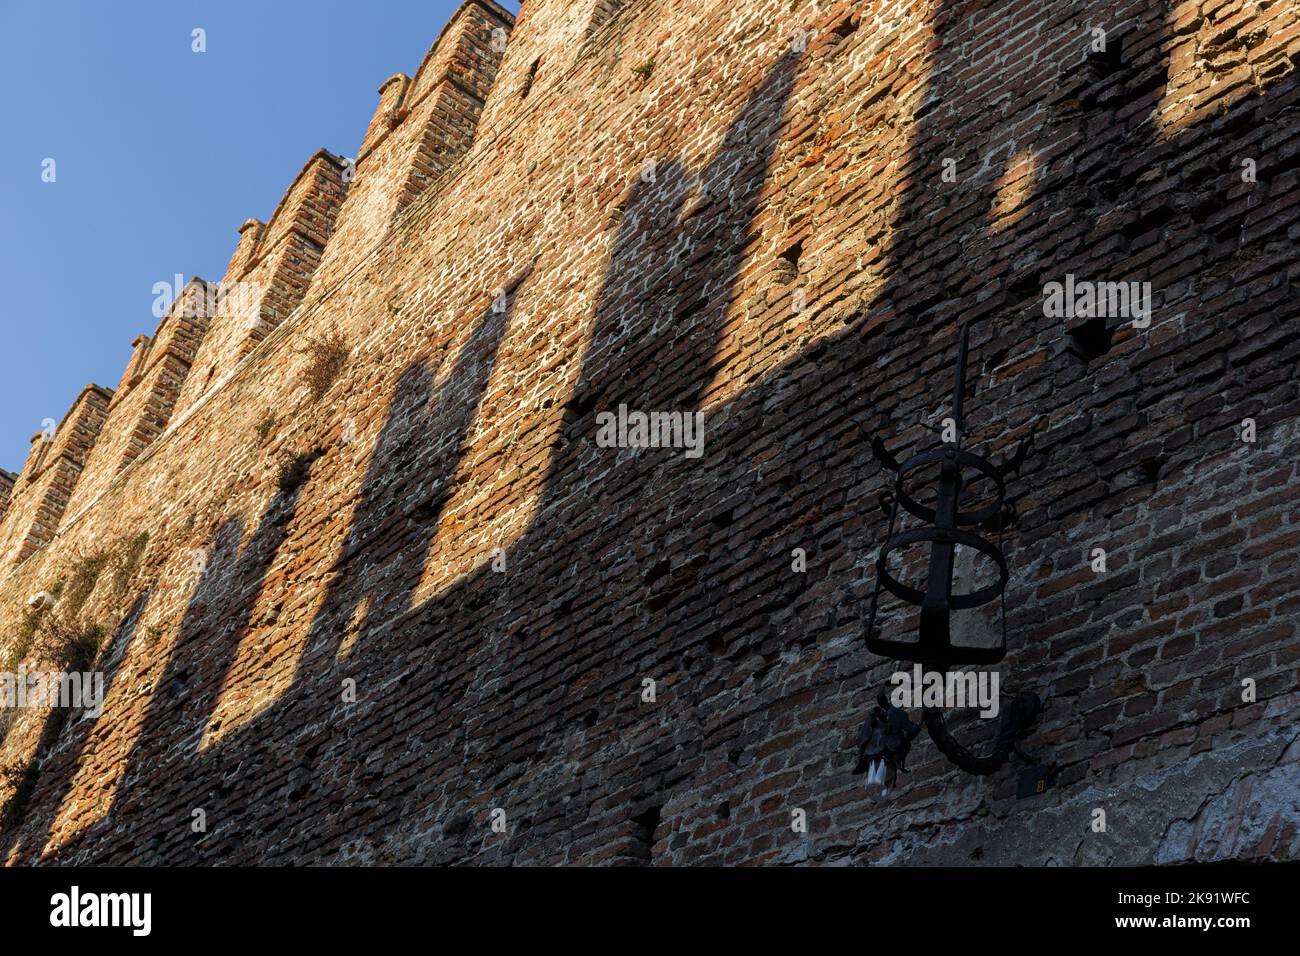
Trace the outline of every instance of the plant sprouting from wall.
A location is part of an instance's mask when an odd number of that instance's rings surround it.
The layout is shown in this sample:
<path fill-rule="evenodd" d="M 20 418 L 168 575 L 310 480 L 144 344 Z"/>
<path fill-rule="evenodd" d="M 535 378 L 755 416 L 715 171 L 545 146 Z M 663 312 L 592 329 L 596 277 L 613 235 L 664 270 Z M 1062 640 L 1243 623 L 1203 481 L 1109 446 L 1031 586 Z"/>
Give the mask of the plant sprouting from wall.
<path fill-rule="evenodd" d="M 109 549 L 76 556 L 71 563 L 68 575 L 44 592 L 42 600 L 23 609 L 22 621 L 14 643 L 5 659 L 5 669 L 12 670 L 31 656 L 64 669 L 88 665 L 97 655 L 106 630 L 102 624 L 82 622 L 81 612 L 113 557 Z M 129 560 L 133 545 L 124 550 L 121 560 Z M 143 542 L 138 547 L 143 552 Z"/>
<path fill-rule="evenodd" d="M 299 353 L 306 356 L 307 361 L 301 373 L 301 380 L 307 387 L 313 401 L 320 401 L 342 373 L 346 365 L 350 351 L 344 338 L 335 330 L 325 335 L 310 337 Z"/>
<path fill-rule="evenodd" d="M 272 413 L 268 412 L 265 418 L 260 421 L 257 426 L 257 431 L 259 444 L 264 444 L 270 434 L 276 423 L 276 416 Z"/>
<path fill-rule="evenodd" d="M 80 554 L 73 559 L 68 577 L 59 599 L 59 612 L 66 618 L 75 618 L 89 599 L 101 575 L 110 562 L 113 555 L 107 549 L 86 554 Z"/>
<path fill-rule="evenodd" d="M 149 540 L 149 532 L 141 532 L 119 547 L 112 580 L 112 598 L 116 604 L 125 596 L 132 577 L 142 559 Z"/>

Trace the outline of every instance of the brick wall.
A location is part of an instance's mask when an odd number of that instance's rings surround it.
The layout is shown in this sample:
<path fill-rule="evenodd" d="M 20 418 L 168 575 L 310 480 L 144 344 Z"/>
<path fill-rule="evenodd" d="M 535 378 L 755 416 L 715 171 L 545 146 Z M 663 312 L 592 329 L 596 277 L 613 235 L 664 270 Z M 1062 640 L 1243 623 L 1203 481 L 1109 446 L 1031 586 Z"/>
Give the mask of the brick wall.
<path fill-rule="evenodd" d="M 7 565 L 19 563 L 52 540 L 106 418 L 113 393 L 109 390 L 92 384 L 86 386 L 62 421 L 57 426 L 33 436 L 31 451 L 10 495 L 11 500 L 0 526 L 0 561 Z"/>
<path fill-rule="evenodd" d="M 1296 857 L 1300 748 L 1295 741 L 1300 341 L 1295 309 L 1300 16 L 1287 2 L 703 3 L 627 0 L 572 42 L 563 5 L 533 0 L 525 5 L 477 124 L 415 196 L 408 191 L 425 138 L 415 110 L 384 136 L 373 124 L 320 266 L 295 308 L 216 377 L 222 380 L 25 561 L 0 570 L 0 620 L 12 634 L 28 596 L 73 575 L 75 558 L 147 529 L 144 553 L 115 555 L 76 612 L 82 625 L 104 625 L 105 713 L 89 722 L 24 711 L 6 731 L 0 761 L 26 775 L 26 789 L 2 782 L 4 855 L 13 862 L 836 863 L 1112 863 Z M 983 779 L 959 773 L 922 737 L 897 790 L 876 801 L 853 773 L 853 735 L 893 668 L 861 643 L 887 481 L 868 446 L 880 434 L 901 454 L 934 442 L 947 405 L 957 320 L 977 317 L 968 443 L 998 458 L 1034 429 L 1037 448 L 1012 486 L 1019 517 L 1004 542 L 1010 561 L 1004 682 L 1050 699 L 1030 744 L 1061 768 L 1054 789 L 1017 801 L 1014 767 Z M 1067 276 L 1152 283 L 1151 325 L 1098 327 L 1044 315 L 1044 286 Z M 600 448 L 596 415 L 617 408 L 705 413 L 705 450 Z M 302 343 L 332 330 L 349 342 L 347 365 L 323 393 L 307 386 Z M 396 110 L 417 78 L 383 87 L 380 112 Z M 956 731 L 974 742 L 990 731 L 966 720 Z"/>
<path fill-rule="evenodd" d="M 393 217 L 450 170 L 472 144 L 483 108 L 496 77 L 514 20 L 504 9 L 485 0 L 463 4 L 439 35 L 413 78 L 397 73 L 380 87 L 380 101 L 356 158 L 350 198 L 338 220 L 339 239 L 328 247 L 317 282 L 331 285 L 347 274 L 377 235 L 385 230 Z"/>
<path fill-rule="evenodd" d="M 17 475 L 7 471 L 0 469 L 0 519 L 2 519 L 9 502 L 14 485 L 17 479 Z"/>
<path fill-rule="evenodd" d="M 92 506 L 116 475 L 156 440 L 170 422 L 180 391 L 206 333 L 216 287 L 196 277 L 187 283 L 160 323 L 153 337 L 141 336 L 134 341 L 132 357 L 114 394 L 100 435 L 88 455 L 85 468 L 69 500 L 66 515 L 73 519 L 83 508 Z"/>
<path fill-rule="evenodd" d="M 230 373 L 249 352 L 296 309 L 311 283 L 333 229 L 347 189 L 342 159 L 322 149 L 309 159 L 266 224 L 250 219 L 240 229 L 240 239 L 220 286 L 223 297 L 219 299 L 193 359 L 194 376 L 186 376 L 174 409 L 178 416 L 189 412 L 197 401 Z"/>

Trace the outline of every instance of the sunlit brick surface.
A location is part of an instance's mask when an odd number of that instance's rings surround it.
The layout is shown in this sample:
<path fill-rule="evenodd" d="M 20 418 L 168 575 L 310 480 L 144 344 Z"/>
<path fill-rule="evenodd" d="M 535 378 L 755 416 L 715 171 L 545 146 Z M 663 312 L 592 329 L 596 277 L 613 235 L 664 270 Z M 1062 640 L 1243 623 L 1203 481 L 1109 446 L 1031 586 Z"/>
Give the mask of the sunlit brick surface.
<path fill-rule="evenodd" d="M 208 328 L 182 384 L 133 386 L 174 406 L 139 433 L 144 409 L 88 391 L 37 474 L 19 476 L 0 525 L 0 650 L 18 648 L 29 596 L 73 579 L 87 555 L 109 556 L 77 619 L 104 625 L 105 711 L 96 721 L 22 711 L 0 745 L 4 858 L 95 863 L 1115 863 L 1300 856 L 1300 745 L 1296 744 L 1300 425 L 1300 192 L 1300 14 L 1293 2 L 714 2 L 526 0 L 520 18 L 470 0 L 417 71 L 386 83 L 356 161 L 318 153 L 273 218 L 245 229 L 231 269 L 266 286 L 255 329 Z M 854 734 L 893 666 L 866 653 L 862 628 L 884 524 L 873 434 L 908 452 L 934 440 L 947 405 L 957 320 L 978 317 L 969 441 L 999 459 L 1036 427 L 1036 448 L 1016 482 L 1003 682 L 1051 698 L 1031 745 L 1061 766 L 1055 789 L 1018 801 L 1014 766 L 988 779 L 960 774 L 921 737 L 898 789 L 876 803 L 852 773 Z M 1118 328 L 1104 355 L 1079 356 L 1076 322 L 1044 315 L 1043 287 L 1066 276 L 1152 283 L 1151 326 Z M 705 412 L 704 454 L 597 447 L 596 416 L 618 407 Z M 332 334 L 348 343 L 343 373 L 316 399 L 307 383 L 308 343 Z M 1094 547 L 1108 553 L 1104 575 L 1088 566 Z"/>

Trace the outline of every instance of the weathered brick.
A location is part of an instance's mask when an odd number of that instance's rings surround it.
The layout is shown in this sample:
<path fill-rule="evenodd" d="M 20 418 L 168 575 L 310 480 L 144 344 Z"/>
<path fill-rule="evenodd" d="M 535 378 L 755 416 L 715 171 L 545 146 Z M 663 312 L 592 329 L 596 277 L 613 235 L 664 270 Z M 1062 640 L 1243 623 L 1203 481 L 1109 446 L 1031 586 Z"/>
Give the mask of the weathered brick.
<path fill-rule="evenodd" d="M 44 654 L 15 640 L 31 594 L 86 579 L 86 556 L 106 559 L 67 623 L 109 631 L 96 665 L 109 683 L 103 717 L 63 725 L 42 711 L 15 718 L 0 744 L 3 768 L 40 770 L 27 799 L 2 782 L 4 858 L 99 863 L 971 863 L 953 828 L 1008 833 L 981 863 L 1112 862 L 1295 856 L 1289 804 L 1212 851 L 1168 838 L 1161 826 L 1079 849 L 1097 788 L 1117 818 L 1189 821 L 1247 777 L 1275 774 L 1294 705 L 1300 577 L 1294 557 L 1300 398 L 1295 388 L 1297 263 L 1295 5 L 1137 4 L 1084 11 L 1120 31 L 1113 56 L 1088 56 L 1076 4 L 848 4 L 526 0 L 518 21 L 489 0 L 468 0 L 414 71 L 386 81 L 354 161 L 316 153 L 266 222 L 246 220 L 225 278 L 258 286 L 251 324 L 165 320 L 135 353 L 116 393 L 91 387 L 15 479 L 0 473 L 0 651 Z M 932 444 L 949 400 L 956 320 L 979 316 L 968 400 L 969 447 L 1002 460 L 1037 423 L 1036 449 L 1012 483 L 1018 518 L 1003 541 L 1011 570 L 1004 686 L 1050 692 L 1050 708 L 1027 746 L 1058 762 L 1058 827 L 1014 795 L 1014 769 L 983 779 L 959 773 L 922 737 L 883 814 L 852 774 L 854 733 L 892 669 L 860 644 L 887 483 L 868 446 L 877 433 L 902 455 Z M 1076 324 L 1044 314 L 1044 285 L 1065 277 L 1152 282 L 1152 326 L 1117 322 L 1096 355 L 1083 354 Z M 704 413 L 704 453 L 599 446 L 596 416 L 618 408 Z M 334 333 L 347 344 L 323 391 L 310 344 Z M 177 823 L 201 805 L 216 824 L 202 842 Z M 959 731 L 987 743 L 992 725 L 970 720 Z M 1243 676 L 1257 679 L 1258 703 L 1242 703 Z M 1259 426 L 1254 445 L 1236 434 L 1247 416 Z M 901 634 L 910 623 L 888 608 L 884 626 Z M 1104 575 L 1088 566 L 1095 547 L 1109 554 Z M 790 829 L 794 809 L 808 813 L 808 834 Z"/>

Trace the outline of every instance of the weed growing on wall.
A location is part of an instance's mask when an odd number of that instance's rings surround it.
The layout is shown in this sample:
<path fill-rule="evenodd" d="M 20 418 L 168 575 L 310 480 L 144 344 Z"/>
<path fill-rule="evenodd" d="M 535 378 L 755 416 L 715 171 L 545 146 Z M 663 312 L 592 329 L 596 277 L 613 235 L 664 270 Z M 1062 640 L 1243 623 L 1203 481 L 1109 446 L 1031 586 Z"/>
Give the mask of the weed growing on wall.
<path fill-rule="evenodd" d="M 300 351 L 308 359 L 301 373 L 301 380 L 306 386 L 313 401 L 320 401 L 344 370 L 349 354 L 349 350 L 343 337 L 335 331 L 322 336 L 311 337 Z"/>

